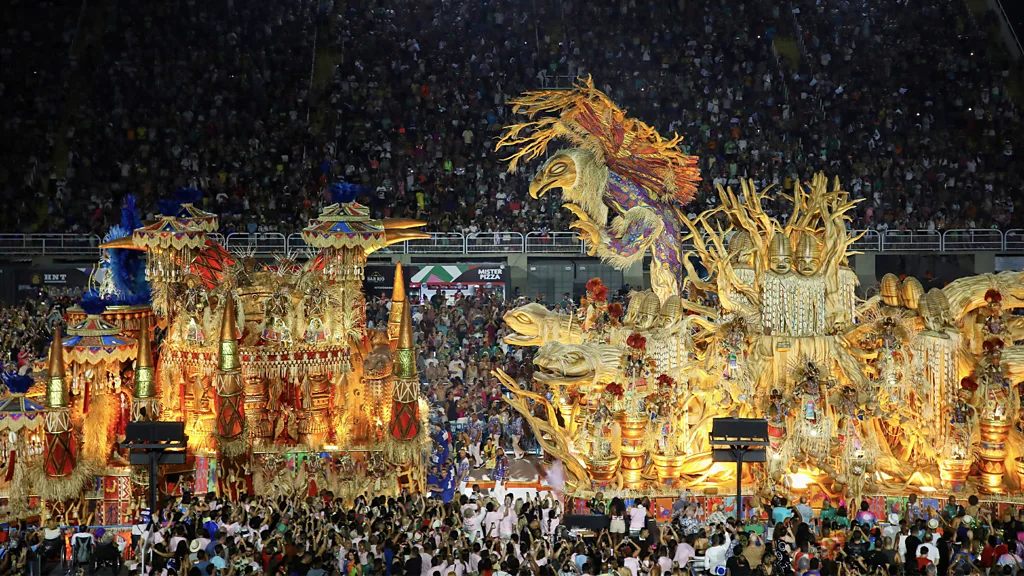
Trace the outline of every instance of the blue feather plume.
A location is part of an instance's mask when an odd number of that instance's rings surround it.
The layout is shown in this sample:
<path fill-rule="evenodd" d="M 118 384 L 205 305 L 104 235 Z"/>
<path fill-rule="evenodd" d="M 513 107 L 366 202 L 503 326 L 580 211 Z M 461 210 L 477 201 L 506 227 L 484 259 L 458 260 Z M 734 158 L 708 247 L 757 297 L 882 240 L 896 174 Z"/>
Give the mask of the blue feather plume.
<path fill-rule="evenodd" d="M 106 304 L 97 298 L 87 298 L 83 296 L 83 298 L 79 304 L 83 311 L 89 315 L 98 315 L 103 313 L 106 308 Z"/>
<path fill-rule="evenodd" d="M 151 290 L 145 275 L 145 254 L 134 250 L 116 249 L 108 249 L 109 262 L 100 262 L 99 267 L 105 269 L 116 290 L 112 293 L 101 294 L 97 287 L 93 287 L 83 295 L 83 309 L 90 306 L 101 311 L 105 306 L 122 305 L 139 305 L 148 304 L 151 299 Z M 142 225 L 141 217 L 136 205 L 135 196 L 129 195 L 124 198 L 120 223 L 111 227 L 104 237 L 104 243 L 129 236 Z"/>
<path fill-rule="evenodd" d="M 159 200 L 158 205 L 160 213 L 166 216 L 174 216 L 178 215 L 182 205 L 188 203 L 196 205 L 201 201 L 203 194 L 201 190 L 191 187 L 189 188 L 179 188 L 175 190 L 172 199 Z"/>
<path fill-rule="evenodd" d="M 361 194 L 369 193 L 369 189 L 365 187 L 344 182 L 331 185 L 329 189 L 331 195 L 332 203 L 336 203 L 341 204 L 353 202 Z"/>
<path fill-rule="evenodd" d="M 19 375 L 17 371 L 10 370 L 0 373 L 0 377 L 11 393 L 20 394 L 26 394 L 34 382 L 32 378 L 26 375 Z"/>
<path fill-rule="evenodd" d="M 129 231 L 132 231 L 143 226 L 140 215 L 136 205 L 136 199 L 134 195 L 129 194 L 124 199 L 121 212 L 120 228 L 121 227 Z"/>

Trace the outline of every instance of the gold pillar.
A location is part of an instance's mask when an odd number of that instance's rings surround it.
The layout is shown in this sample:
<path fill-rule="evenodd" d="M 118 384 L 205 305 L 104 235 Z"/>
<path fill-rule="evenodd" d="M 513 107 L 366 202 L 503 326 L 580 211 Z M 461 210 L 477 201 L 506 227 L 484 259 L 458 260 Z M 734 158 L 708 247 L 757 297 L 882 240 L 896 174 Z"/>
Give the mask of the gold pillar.
<path fill-rule="evenodd" d="M 398 340 L 401 322 L 407 302 L 402 265 L 400 262 L 396 264 L 392 296 L 387 331 L 391 349 L 395 350 L 398 344 Z"/>
<path fill-rule="evenodd" d="M 132 402 L 132 420 L 157 420 L 159 416 L 159 400 L 156 389 L 156 376 L 151 347 L 151 335 L 149 327 L 149 316 L 144 316 L 139 320 L 138 342 L 138 353 Z"/>
<path fill-rule="evenodd" d="M 978 459 L 981 481 L 981 491 L 990 494 L 1000 494 L 1005 492 L 1004 479 L 1006 472 L 1005 461 L 1007 454 L 1006 442 L 1011 426 L 1010 422 L 1003 420 L 982 420 L 980 424 L 981 440 L 978 446 Z"/>
<path fill-rule="evenodd" d="M 646 419 L 640 418 L 634 419 L 623 416 L 619 421 L 621 432 L 621 439 L 622 443 L 620 455 L 620 468 L 623 478 L 624 486 L 628 488 L 637 488 L 641 483 L 645 452 L 644 436 L 646 432 L 647 424 Z"/>

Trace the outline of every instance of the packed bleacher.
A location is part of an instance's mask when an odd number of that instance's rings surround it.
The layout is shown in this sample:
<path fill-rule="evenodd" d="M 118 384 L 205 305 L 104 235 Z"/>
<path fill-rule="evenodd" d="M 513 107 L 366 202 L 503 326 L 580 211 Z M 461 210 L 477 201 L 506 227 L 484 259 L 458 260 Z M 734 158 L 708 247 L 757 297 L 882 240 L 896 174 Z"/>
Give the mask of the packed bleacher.
<path fill-rule="evenodd" d="M 204 208 L 221 213 L 224 232 L 294 232 L 328 200 L 324 185 L 345 180 L 368 187 L 363 199 L 378 215 L 420 217 L 436 232 L 564 231 L 570 221 L 553 195 L 536 202 L 526 195 L 530 170 L 509 176 L 492 142 L 511 114 L 507 100 L 528 89 L 568 87 L 575 77 L 589 75 L 629 112 L 667 133 L 683 133 L 685 151 L 699 156 L 704 180 L 691 209 L 695 213 L 715 203 L 714 185 L 746 177 L 785 188 L 819 170 L 836 175 L 862 202 L 851 226 L 884 230 L 937 230 L 1020 226 L 1021 177 L 1013 156 L 1021 119 L 1010 94 L 1012 62 L 991 35 L 990 16 L 970 14 L 964 3 L 917 0 L 879 4 L 832 0 L 777 3 L 697 2 L 536 3 L 525 0 L 452 1 L 390 4 L 361 0 L 346 2 L 171 2 L 99 4 L 100 17 L 80 20 L 78 6 L 56 6 L 53 22 L 19 16 L 6 34 L 21 39 L 18 27 L 36 29 L 12 51 L 21 56 L 14 78 L 34 78 L 34 61 L 47 53 L 39 82 L 4 81 L 5 93 L 20 96 L 6 125 L 26 136 L 5 141 L 24 160 L 4 170 L 3 194 L 11 198 L 28 184 L 45 202 L 23 202 L 4 214 L 9 231 L 100 232 L 114 219 L 121 197 L 132 191 L 152 214 L 158 200 L 182 185 L 205 190 Z M 65 126 L 61 127 L 57 85 L 75 70 L 85 70 Z M 67 130 L 69 161 L 65 179 L 57 176 L 49 143 L 55 130 Z M 68 48 L 76 33 L 89 48 L 79 61 L 69 62 Z M 777 51 L 780 38 L 795 39 L 797 55 Z M 327 71 L 321 88 L 310 89 L 318 67 Z"/>
<path fill-rule="evenodd" d="M 54 144 L 71 49 L 76 39 L 81 2 L 13 0 L 0 6 L 0 31 L 3 39 L 0 43 L 0 99 L 3 103 L 2 134 L 0 140 L 0 194 L 6 209 L 0 212 L 0 225 L 4 231 L 29 231 L 23 223 L 34 222 L 47 212 L 49 202 L 61 194 L 51 176 L 54 171 Z"/>

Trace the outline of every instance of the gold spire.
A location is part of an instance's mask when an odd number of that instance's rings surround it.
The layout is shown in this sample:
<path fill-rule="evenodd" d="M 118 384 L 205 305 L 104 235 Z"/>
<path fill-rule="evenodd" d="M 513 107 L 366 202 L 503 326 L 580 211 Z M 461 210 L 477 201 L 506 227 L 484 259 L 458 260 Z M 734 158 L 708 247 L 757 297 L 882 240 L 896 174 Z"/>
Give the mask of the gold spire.
<path fill-rule="evenodd" d="M 406 298 L 404 276 L 401 262 L 396 263 L 392 296 L 392 301 L 398 301 L 405 302 Z"/>
<path fill-rule="evenodd" d="M 138 351 L 135 374 L 134 397 L 139 399 L 155 397 L 155 376 L 153 359 L 151 349 L 151 336 L 149 328 L 149 318 L 144 315 L 140 320 L 139 328 Z"/>
<path fill-rule="evenodd" d="M 240 369 L 240 360 L 238 356 L 238 348 L 236 322 L 235 302 L 230 293 L 226 292 L 225 299 L 224 312 L 222 318 L 220 337 L 220 350 L 218 364 L 219 371 L 231 371 Z"/>
<path fill-rule="evenodd" d="M 46 397 L 46 407 L 51 409 L 58 408 L 65 408 L 69 406 L 65 383 L 66 372 L 63 354 L 62 336 L 59 326 L 54 328 L 53 340 L 50 347 L 49 356 L 49 378 Z"/>
<path fill-rule="evenodd" d="M 398 344 L 398 349 L 413 349 L 413 339 L 411 313 L 410 312 L 409 307 L 405 307 L 402 314 L 401 322 L 399 331 Z"/>
<path fill-rule="evenodd" d="M 404 311 L 408 304 L 405 289 L 404 276 L 400 262 L 396 264 L 393 287 L 391 306 L 389 313 L 387 332 L 389 340 L 392 345 L 391 347 L 393 351 L 399 335 L 399 330 Z"/>
<path fill-rule="evenodd" d="M 417 374 L 415 352 L 413 338 L 413 332 L 410 308 L 406 305 L 402 313 L 395 356 L 395 365 L 394 374 L 399 379 L 417 379 Z"/>

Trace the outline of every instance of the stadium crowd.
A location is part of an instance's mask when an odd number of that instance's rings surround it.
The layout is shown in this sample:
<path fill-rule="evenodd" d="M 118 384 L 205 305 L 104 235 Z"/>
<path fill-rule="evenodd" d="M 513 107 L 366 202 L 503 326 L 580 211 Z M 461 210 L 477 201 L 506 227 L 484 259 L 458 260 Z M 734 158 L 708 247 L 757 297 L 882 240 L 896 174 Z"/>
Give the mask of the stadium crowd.
<path fill-rule="evenodd" d="M 7 230 L 101 232 L 115 219 L 121 196 L 134 191 L 149 212 L 178 186 L 194 186 L 206 191 L 205 208 L 221 213 L 224 232 L 294 232 L 327 201 L 324 184 L 343 180 L 367 186 L 365 200 L 382 216 L 419 216 L 436 231 L 565 230 L 569 222 L 554 196 L 536 202 L 526 197 L 528 172 L 508 176 L 492 142 L 512 114 L 507 101 L 524 90 L 568 86 L 575 77 L 589 75 L 623 107 L 663 132 L 684 134 L 686 151 L 700 156 L 704 179 L 694 213 L 715 203 L 713 185 L 748 177 L 785 188 L 820 169 L 839 178 L 862 202 L 851 225 L 884 229 L 1012 228 L 1021 226 L 1021 178 L 1012 156 L 1022 120 L 1010 97 L 1009 61 L 987 34 L 992 22 L 974 20 L 963 3 L 922 0 L 867 5 L 841 0 L 796 0 L 787 3 L 705 2 L 534 3 L 526 0 L 500 0 L 405 3 L 399 6 L 367 0 L 292 4 L 241 0 L 207 3 L 182 0 L 163 3 L 111 3 L 100 8 L 103 17 L 79 25 L 76 10 L 59 6 L 56 19 L 18 18 L 7 33 L 23 41 L 3 54 L 6 64 L 19 51 L 28 53 L 5 88 L 16 104 L 5 126 L 20 135 L 3 143 L 20 150 L 22 161 L 3 173 L 4 196 L 27 191 L 49 201 L 17 203 L 4 215 Z M 56 102 L 63 63 L 49 50 L 66 52 L 76 33 L 89 38 L 71 70 L 86 71 L 78 97 Z M 68 175 L 59 179 L 49 144 L 56 130 L 68 129 Z M 321 95 L 310 91 L 317 54 L 334 70 Z M 775 40 L 795 37 L 800 48 L 796 61 L 777 56 Z M 77 105 L 58 128 L 60 104 Z"/>
<path fill-rule="evenodd" d="M 518 414 L 500 400 L 504 386 L 491 374 L 492 370 L 501 369 L 524 388 L 529 389 L 532 375 L 532 349 L 507 345 L 502 338 L 510 331 L 501 319 L 507 311 L 529 301 L 525 298 L 507 300 L 481 289 L 471 294 L 457 292 L 446 298 L 439 292 L 415 302 L 412 312 L 415 325 L 414 340 L 417 344 L 418 371 L 422 382 L 422 393 L 435 409 L 431 419 L 436 426 L 445 430 L 448 444 L 447 452 L 459 456 L 451 461 L 456 474 L 467 475 L 470 469 L 486 468 L 491 479 L 501 463 L 502 452 L 510 452 L 514 459 L 520 459 L 536 446 L 528 426 Z M 385 298 L 367 304 L 368 326 L 386 327 L 390 302 Z M 497 474 L 507 479 L 508 465 L 506 461 Z"/>
<path fill-rule="evenodd" d="M 941 506 L 923 506 L 914 494 L 881 519 L 869 511 L 869 502 L 862 501 L 856 514 L 841 502 L 835 507 L 827 500 L 816 510 L 803 497 L 793 503 L 780 495 L 762 503 L 740 522 L 720 504 L 711 507 L 684 491 L 662 515 L 647 498 L 629 500 L 597 494 L 584 505 L 600 525 L 594 531 L 574 531 L 562 501 L 550 492 L 519 495 L 464 485 L 443 494 L 388 497 L 364 494 L 347 503 L 327 492 L 291 497 L 242 496 L 236 503 L 209 495 L 169 498 L 153 520 L 142 519 L 132 532 L 132 542 L 121 544 L 142 561 L 141 573 L 155 575 L 219 576 L 240 574 L 383 576 L 660 576 L 704 573 L 719 576 L 795 576 L 888 575 L 959 576 L 978 574 L 1012 576 L 1020 571 L 1024 547 L 1017 535 L 1024 530 L 1024 510 L 1003 512 L 973 496 L 960 503 L 952 496 Z M 16 522 L 11 527 L 0 569 L 5 574 L 25 574 L 30 566 L 53 569 L 65 547 L 63 533 L 70 535 L 68 565 L 94 573 L 99 562 L 119 572 L 121 554 L 113 534 L 101 528 L 94 532 L 85 526 L 63 530 L 53 522 L 41 531 Z"/>
<path fill-rule="evenodd" d="M 55 327 L 66 328 L 64 313 L 79 299 L 77 294 L 53 294 L 41 294 L 38 298 L 24 299 L 16 304 L 0 306 L 0 362 L 4 371 L 25 369 L 31 371 L 35 361 L 46 357 L 48 345 Z"/>

